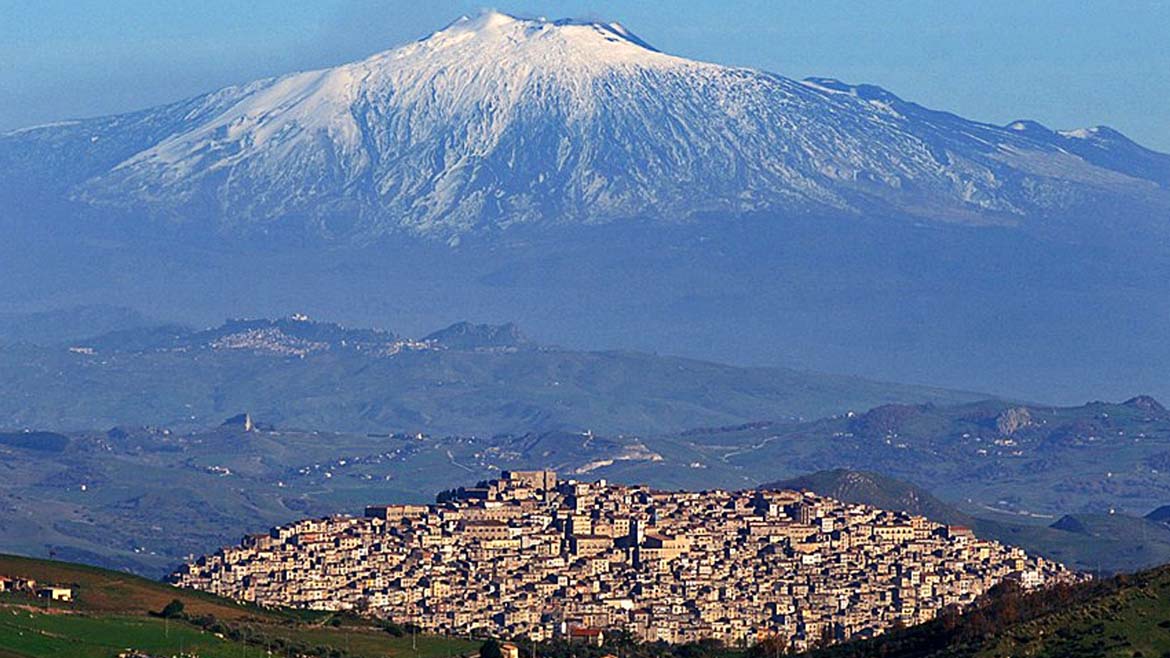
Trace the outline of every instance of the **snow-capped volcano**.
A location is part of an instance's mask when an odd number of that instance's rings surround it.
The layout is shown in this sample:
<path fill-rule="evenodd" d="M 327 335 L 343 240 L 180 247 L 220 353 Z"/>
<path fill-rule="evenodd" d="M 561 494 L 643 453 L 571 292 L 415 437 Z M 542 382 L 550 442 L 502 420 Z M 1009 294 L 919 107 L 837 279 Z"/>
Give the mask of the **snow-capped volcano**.
<path fill-rule="evenodd" d="M 921 108 L 873 86 L 854 87 L 829 79 L 798 81 L 761 71 L 692 61 L 657 51 L 618 24 L 526 19 L 490 12 L 455 23 L 417 42 L 347 65 L 259 81 L 145 112 L 22 131 L 0 137 L 0 165 L 34 158 L 40 147 L 71 153 L 65 193 L 86 203 L 185 222 L 207 222 L 221 232 L 292 230 L 320 235 L 368 237 L 400 232 L 449 238 L 466 232 L 532 222 L 596 223 L 635 218 L 678 221 L 703 213 L 786 212 L 898 213 L 947 221 L 1007 223 L 1111 195 L 1166 202 L 1170 159 L 1127 142 L 1119 149 L 1140 151 L 1142 161 L 1074 133 L 1057 133 L 1021 122 L 1000 128 Z"/>

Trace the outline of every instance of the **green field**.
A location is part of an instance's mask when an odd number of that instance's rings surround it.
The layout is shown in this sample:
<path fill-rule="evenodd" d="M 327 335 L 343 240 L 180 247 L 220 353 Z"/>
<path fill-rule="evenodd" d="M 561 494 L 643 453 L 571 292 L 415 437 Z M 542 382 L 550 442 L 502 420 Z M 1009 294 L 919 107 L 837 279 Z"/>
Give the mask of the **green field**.
<path fill-rule="evenodd" d="M 1008 632 L 1001 633 L 982 647 L 978 655 L 987 658 L 1015 656 L 1030 656 L 1038 658 L 1126 658 L 1145 657 L 1154 658 L 1170 655 L 1170 572 L 1163 568 L 1131 578 L 1116 591 L 1030 622 L 1017 625 Z"/>
<path fill-rule="evenodd" d="M 248 655 L 292 655 L 292 650 L 279 640 L 291 640 L 312 648 L 323 647 L 344 651 L 345 655 L 357 657 L 392 656 L 406 658 L 443 658 L 473 652 L 479 645 L 464 640 L 430 637 L 418 637 L 416 652 L 409 637 L 394 637 L 382 631 L 353 628 L 291 628 L 272 624 L 254 623 L 247 626 L 269 638 L 248 643 L 222 638 L 186 623 L 139 616 L 98 615 L 30 610 L 0 603 L 0 656 L 27 658 L 110 658 L 129 648 L 160 654 L 194 653 L 205 658 L 235 658 Z"/>
<path fill-rule="evenodd" d="M 462 639 L 427 636 L 394 636 L 371 623 L 356 619 L 334 620 L 330 614 L 257 608 L 135 577 L 85 566 L 0 555 L 0 574 L 33 578 L 41 582 L 73 586 L 76 597 L 74 604 L 52 603 L 10 594 L 0 596 L 0 658 L 109 658 L 130 648 L 167 656 L 185 652 L 208 658 L 232 658 L 268 655 L 281 656 L 307 653 L 312 656 L 443 658 L 476 652 L 478 643 Z M 160 609 L 173 599 L 181 600 L 188 617 L 213 616 L 240 636 L 234 639 L 205 630 L 185 620 L 165 620 L 149 614 Z"/>
<path fill-rule="evenodd" d="M 44 658 L 109 658 L 128 648 L 133 648 L 149 652 L 176 654 L 181 651 L 192 652 L 211 658 L 240 656 L 244 647 L 203 632 L 186 624 L 143 617 L 93 616 L 78 614 L 47 613 L 0 606 L 0 643 L 11 655 Z"/>

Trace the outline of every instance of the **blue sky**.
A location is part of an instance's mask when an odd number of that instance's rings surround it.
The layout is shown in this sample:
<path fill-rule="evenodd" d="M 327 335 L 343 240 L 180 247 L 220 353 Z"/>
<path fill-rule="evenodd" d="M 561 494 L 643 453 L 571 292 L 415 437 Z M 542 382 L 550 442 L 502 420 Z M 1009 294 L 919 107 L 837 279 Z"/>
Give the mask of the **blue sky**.
<path fill-rule="evenodd" d="M 871 2 L 750 0 L 648 2 L 532 1 L 390 0 L 192 0 L 184 3 L 161 0 L 0 0 L 0 130 L 54 120 L 137 109 L 260 77 L 350 61 L 427 34 L 459 16 L 488 6 L 513 13 L 617 20 L 662 50 L 699 59 L 762 68 L 793 77 L 818 75 L 882 85 L 905 98 L 981 120 L 999 123 L 1028 117 L 1060 129 L 1106 123 L 1157 149 L 1170 152 L 1170 0 L 1071 1 L 1005 0 Z"/>

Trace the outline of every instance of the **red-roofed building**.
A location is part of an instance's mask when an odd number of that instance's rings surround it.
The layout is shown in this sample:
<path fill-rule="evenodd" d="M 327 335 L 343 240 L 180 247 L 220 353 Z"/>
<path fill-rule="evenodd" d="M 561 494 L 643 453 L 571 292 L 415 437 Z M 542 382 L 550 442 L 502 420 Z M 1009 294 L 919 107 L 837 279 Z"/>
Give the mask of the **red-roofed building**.
<path fill-rule="evenodd" d="M 579 642 L 596 646 L 601 646 L 604 642 L 604 634 L 601 629 L 581 627 L 574 627 L 569 629 L 568 635 L 570 643 L 575 642 Z"/>

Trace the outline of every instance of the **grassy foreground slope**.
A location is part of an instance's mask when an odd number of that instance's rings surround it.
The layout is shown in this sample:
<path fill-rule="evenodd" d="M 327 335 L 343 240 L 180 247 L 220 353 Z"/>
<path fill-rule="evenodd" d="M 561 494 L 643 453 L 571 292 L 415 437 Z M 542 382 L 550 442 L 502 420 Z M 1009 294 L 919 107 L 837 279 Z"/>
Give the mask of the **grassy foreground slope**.
<path fill-rule="evenodd" d="M 210 614 L 225 620 L 260 618 L 278 621 L 291 618 L 289 613 L 276 612 L 239 604 L 197 591 L 181 589 L 144 578 L 80 564 L 7 555 L 0 555 L 0 575 L 35 579 L 38 583 L 67 585 L 74 587 L 75 603 L 68 609 L 78 612 L 143 616 L 159 611 L 172 600 L 177 599 L 183 602 L 187 613 L 194 615 Z"/>
<path fill-rule="evenodd" d="M 979 656 L 1089 657 L 1094 656 L 1110 657 L 1165 656 L 1170 654 L 1170 569 L 1160 568 L 1131 578 L 1122 576 L 1100 586 L 1104 593 L 1068 607 L 1062 607 L 1047 615 L 1019 624 L 1005 632 L 998 633 L 980 647 Z"/>
<path fill-rule="evenodd" d="M 961 615 L 946 612 L 931 622 L 889 633 L 872 640 L 848 643 L 806 653 L 811 658 L 1005 658 L 1026 656 L 1036 658 L 1154 658 L 1170 655 L 1170 565 L 1138 573 L 1024 594 L 1010 588 L 1001 588 L 980 606 Z"/>
<path fill-rule="evenodd" d="M 395 635 L 356 618 L 344 618 L 325 613 L 263 609 L 129 575 L 76 564 L 0 555 L 0 575 L 35 579 L 39 582 L 73 587 L 76 599 L 73 603 L 47 602 L 14 594 L 0 594 L 0 658 L 109 658 L 129 648 L 168 656 L 182 651 L 196 653 L 204 658 L 232 658 L 270 650 L 273 655 L 299 655 L 342 657 L 444 658 L 473 652 L 478 645 L 464 640 L 431 636 Z M 184 619 L 165 620 L 152 614 L 176 599 L 183 603 Z"/>

